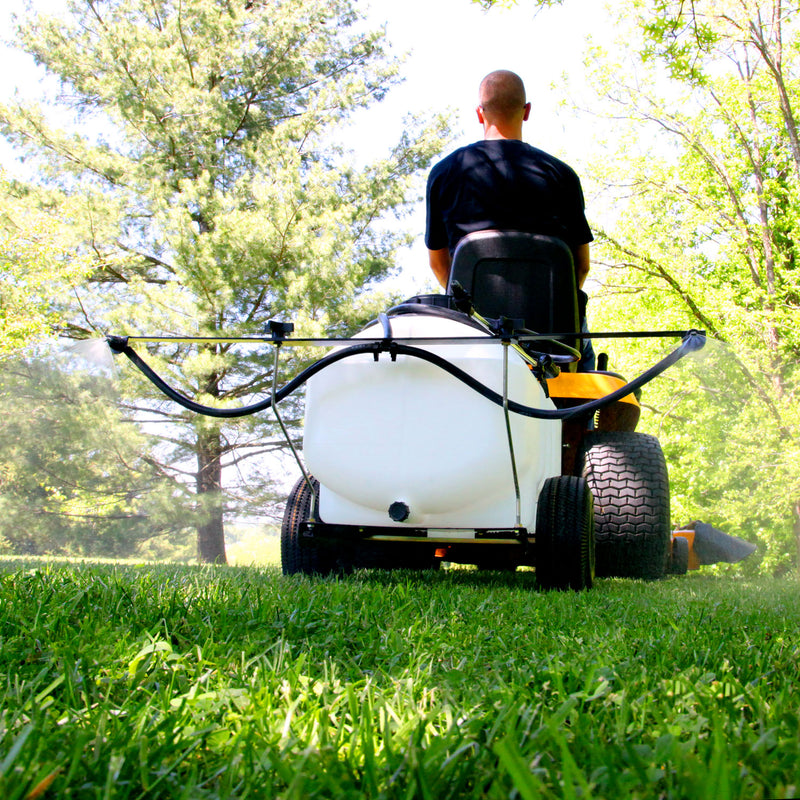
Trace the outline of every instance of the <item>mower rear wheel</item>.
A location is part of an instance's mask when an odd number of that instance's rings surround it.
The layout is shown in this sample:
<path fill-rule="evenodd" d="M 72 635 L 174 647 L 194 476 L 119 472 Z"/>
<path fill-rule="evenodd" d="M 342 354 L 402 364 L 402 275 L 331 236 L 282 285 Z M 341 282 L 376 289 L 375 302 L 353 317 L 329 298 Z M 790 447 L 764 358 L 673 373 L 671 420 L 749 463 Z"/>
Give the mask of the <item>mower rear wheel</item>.
<path fill-rule="evenodd" d="M 300 478 L 293 488 L 286 503 L 281 532 L 281 553 L 282 571 L 284 575 L 303 574 L 324 576 L 333 573 L 343 573 L 351 571 L 352 567 L 348 560 L 337 554 L 333 548 L 312 542 L 300 543 L 300 524 L 310 519 L 314 496 L 305 479 Z M 310 478 L 316 493 L 319 486 L 317 479 Z"/>
<path fill-rule="evenodd" d="M 586 480 L 594 497 L 594 513 L 597 548 L 597 575 L 654 579 L 665 576 L 670 549 L 670 513 L 669 482 L 666 463 L 658 440 L 654 436 L 633 432 L 595 432 L 587 435 L 578 458 L 577 468 Z"/>
<path fill-rule="evenodd" d="M 535 539 L 535 566 L 538 585 L 543 589 L 575 590 L 590 589 L 593 583 L 595 571 L 595 553 L 594 522 L 591 492 L 585 480 L 574 476 L 557 476 L 546 480 L 538 499 Z"/>

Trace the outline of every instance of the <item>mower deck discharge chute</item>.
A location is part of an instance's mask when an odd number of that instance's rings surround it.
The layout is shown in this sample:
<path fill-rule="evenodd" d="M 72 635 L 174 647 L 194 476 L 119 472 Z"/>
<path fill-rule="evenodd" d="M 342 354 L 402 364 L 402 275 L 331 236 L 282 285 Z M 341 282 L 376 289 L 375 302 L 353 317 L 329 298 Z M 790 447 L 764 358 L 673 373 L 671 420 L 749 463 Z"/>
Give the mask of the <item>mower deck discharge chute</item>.
<path fill-rule="evenodd" d="M 288 497 L 281 535 L 283 573 L 338 574 L 358 567 L 435 568 L 443 561 L 467 563 L 498 570 L 532 565 L 543 588 L 590 588 L 595 574 L 653 578 L 688 569 L 697 537 L 671 537 L 668 475 L 657 439 L 637 432 L 640 388 L 688 353 L 704 346 L 701 331 L 675 331 L 644 334 L 681 337 L 681 346 L 632 382 L 607 371 L 575 372 L 581 340 L 642 334 L 580 334 L 582 319 L 570 250 L 559 240 L 528 234 L 486 231 L 464 238 L 455 253 L 448 294 L 416 297 L 390 310 L 351 339 L 325 340 L 291 339 L 291 325 L 271 322 L 269 342 L 275 346 L 275 367 L 282 347 L 296 344 L 333 346 L 333 350 L 267 399 L 243 409 L 207 409 L 173 391 L 133 352 L 128 339 L 109 337 L 111 348 L 127 355 L 172 399 L 198 412 L 230 418 L 272 407 L 278 417 L 279 400 L 307 382 L 303 475 Z"/>

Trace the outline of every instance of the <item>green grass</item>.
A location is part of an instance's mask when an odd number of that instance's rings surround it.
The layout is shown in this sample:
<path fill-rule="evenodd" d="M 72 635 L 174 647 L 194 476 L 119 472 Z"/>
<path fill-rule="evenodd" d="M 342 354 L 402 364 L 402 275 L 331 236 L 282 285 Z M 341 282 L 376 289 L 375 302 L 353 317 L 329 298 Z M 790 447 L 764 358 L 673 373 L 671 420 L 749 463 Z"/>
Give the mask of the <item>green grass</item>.
<path fill-rule="evenodd" d="M 601 581 L 592 593 L 537 593 L 532 573 L 509 575 L 456 571 L 426 574 L 358 573 L 345 581 L 283 578 L 276 569 L 24 564 L 0 561 L 0 789 L 5 800 L 41 796 L 63 797 L 500 798 L 780 798 L 800 795 L 800 608 L 797 583 L 697 576 L 652 583 Z"/>

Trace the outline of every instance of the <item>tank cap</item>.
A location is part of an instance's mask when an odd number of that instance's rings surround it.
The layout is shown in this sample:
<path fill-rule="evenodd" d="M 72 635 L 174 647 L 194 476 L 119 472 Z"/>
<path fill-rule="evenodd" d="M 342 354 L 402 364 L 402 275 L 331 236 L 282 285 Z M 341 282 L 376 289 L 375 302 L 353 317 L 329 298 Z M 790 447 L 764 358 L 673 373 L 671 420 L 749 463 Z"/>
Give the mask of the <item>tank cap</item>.
<path fill-rule="evenodd" d="M 407 520 L 410 514 L 410 510 L 408 505 L 401 501 L 395 501 L 389 506 L 388 513 L 391 519 L 396 522 L 403 522 Z"/>

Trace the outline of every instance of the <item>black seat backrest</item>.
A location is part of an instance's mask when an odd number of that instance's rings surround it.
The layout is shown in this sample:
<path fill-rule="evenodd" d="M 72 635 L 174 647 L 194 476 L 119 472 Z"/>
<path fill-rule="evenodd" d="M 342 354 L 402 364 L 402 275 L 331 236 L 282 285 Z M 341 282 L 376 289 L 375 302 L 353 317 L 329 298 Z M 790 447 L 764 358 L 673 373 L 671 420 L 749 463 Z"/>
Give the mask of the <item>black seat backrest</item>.
<path fill-rule="evenodd" d="M 514 319 L 523 319 L 525 327 L 538 333 L 578 332 L 579 328 L 579 312 L 575 272 L 571 250 L 561 239 L 541 235 L 511 231 L 486 230 L 468 234 L 458 244 L 455 251 L 447 289 L 450 295 L 452 282 L 457 281 L 470 296 L 477 312 L 488 319 L 504 316 Z M 580 346 L 577 339 L 565 343 L 575 347 Z M 532 344 L 535 349 L 551 349 Z M 559 347 L 551 352 L 564 352 Z"/>

